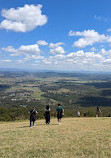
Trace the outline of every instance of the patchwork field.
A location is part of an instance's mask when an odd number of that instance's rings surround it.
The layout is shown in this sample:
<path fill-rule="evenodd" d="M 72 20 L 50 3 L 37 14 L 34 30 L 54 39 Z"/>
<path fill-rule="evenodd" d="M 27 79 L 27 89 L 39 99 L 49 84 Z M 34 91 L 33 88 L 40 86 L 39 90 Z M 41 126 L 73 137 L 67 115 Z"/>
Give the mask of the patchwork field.
<path fill-rule="evenodd" d="M 29 127 L 29 121 L 11 123 L 13 122 L 7 123 L 0 123 L 0 157 L 3 158 L 33 158 L 68 158 L 110 158 L 111 156 L 111 118 L 99 117 L 101 118 L 63 118 L 62 120 L 62 124 L 58 125 L 56 119 L 52 119 L 50 125 L 45 125 L 45 121 L 43 120 L 37 120 L 34 127 Z"/>
<path fill-rule="evenodd" d="M 56 113 L 55 109 L 56 109 L 58 103 L 60 103 L 65 110 L 65 117 L 77 116 L 77 111 L 81 112 L 82 117 L 85 111 L 87 117 L 95 117 L 95 112 L 98 105 L 102 112 L 101 117 L 107 117 L 111 116 L 111 77 L 110 73 L 101 74 L 95 73 L 79 73 L 51 72 L 25 72 L 21 71 L 16 72 L 10 71 L 11 72 L 5 71 L 1 71 L 0 74 L 0 121 L 11 121 L 27 119 L 29 118 L 28 112 L 34 105 L 39 113 L 37 117 L 40 119 L 44 118 L 44 110 L 47 105 L 49 105 L 51 109 L 51 116 L 55 117 Z"/>

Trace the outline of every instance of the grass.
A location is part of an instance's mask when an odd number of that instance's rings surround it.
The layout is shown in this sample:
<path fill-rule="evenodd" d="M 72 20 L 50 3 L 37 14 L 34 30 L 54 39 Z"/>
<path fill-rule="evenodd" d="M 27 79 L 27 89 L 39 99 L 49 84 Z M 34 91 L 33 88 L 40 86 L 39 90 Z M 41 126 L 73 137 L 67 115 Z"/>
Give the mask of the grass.
<path fill-rule="evenodd" d="M 62 120 L 62 124 L 58 125 L 56 119 L 52 119 L 50 125 L 45 125 L 45 121 L 43 120 L 37 120 L 34 127 L 29 127 L 29 121 L 13 123 L 4 123 L 0 124 L 0 158 L 33 158 L 68 158 L 110 158 L 111 156 L 111 118 L 104 118 L 100 117 L 102 118 L 63 118 Z"/>

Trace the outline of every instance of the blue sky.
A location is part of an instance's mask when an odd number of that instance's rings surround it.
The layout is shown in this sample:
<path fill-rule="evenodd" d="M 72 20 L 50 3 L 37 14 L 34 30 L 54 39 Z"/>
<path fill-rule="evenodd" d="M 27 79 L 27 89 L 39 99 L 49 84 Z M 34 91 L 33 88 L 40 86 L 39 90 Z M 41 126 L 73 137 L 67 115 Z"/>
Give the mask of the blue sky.
<path fill-rule="evenodd" d="M 81 70 L 88 71 L 111 71 L 111 10 L 110 12 L 111 0 L 95 0 L 91 1 L 87 0 L 26 0 L 19 1 L 11 0 L 5 0 L 2 2 L 0 2 L 0 62 L 0 68 L 15 68 L 31 70 L 58 70 L 77 71 Z"/>

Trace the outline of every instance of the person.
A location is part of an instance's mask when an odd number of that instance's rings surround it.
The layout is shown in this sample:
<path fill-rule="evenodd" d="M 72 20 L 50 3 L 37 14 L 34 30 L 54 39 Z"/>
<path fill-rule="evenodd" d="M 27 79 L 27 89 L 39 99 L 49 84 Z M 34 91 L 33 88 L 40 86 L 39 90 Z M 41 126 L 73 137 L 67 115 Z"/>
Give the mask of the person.
<path fill-rule="evenodd" d="M 86 113 L 84 111 L 84 117 L 86 117 Z"/>
<path fill-rule="evenodd" d="M 79 118 L 80 116 L 80 112 L 78 110 L 77 115 Z"/>
<path fill-rule="evenodd" d="M 48 124 L 50 123 L 50 109 L 49 105 L 47 105 L 45 111 L 45 113 L 44 116 L 45 114 L 46 124 Z"/>
<path fill-rule="evenodd" d="M 34 123 L 36 119 L 36 114 L 39 112 L 36 111 L 34 105 L 30 111 L 30 128 L 32 125 L 31 123 L 33 122 L 33 126 L 34 126 Z"/>
<path fill-rule="evenodd" d="M 59 103 L 58 106 L 56 109 L 58 122 L 59 126 L 61 123 L 61 119 L 64 114 L 64 110 Z"/>
<path fill-rule="evenodd" d="M 102 113 L 99 107 L 97 107 L 96 110 L 96 117 L 99 117 L 99 114 Z"/>

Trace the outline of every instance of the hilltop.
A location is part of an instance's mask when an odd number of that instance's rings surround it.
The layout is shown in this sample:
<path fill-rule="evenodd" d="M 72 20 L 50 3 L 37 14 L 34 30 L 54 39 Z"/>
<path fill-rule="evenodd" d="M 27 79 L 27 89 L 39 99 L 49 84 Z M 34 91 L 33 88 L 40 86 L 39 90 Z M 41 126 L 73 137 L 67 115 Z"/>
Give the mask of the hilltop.
<path fill-rule="evenodd" d="M 111 119 L 109 118 L 104 118 L 100 117 L 102 118 L 63 118 L 62 120 L 62 124 L 58 125 L 56 119 L 52 119 L 50 125 L 45 125 L 45 121 L 43 120 L 37 120 L 35 126 L 30 128 L 29 125 L 29 121 L 11 123 L 13 122 L 7 123 L 1 123 L 0 126 L 0 140 L 1 144 L 0 149 L 0 157 L 10 158 L 14 157 L 15 158 L 31 158 L 29 157 L 38 158 L 58 158 L 56 157 L 65 158 L 110 158 L 111 156 L 111 149 L 110 151 L 111 143 Z"/>

